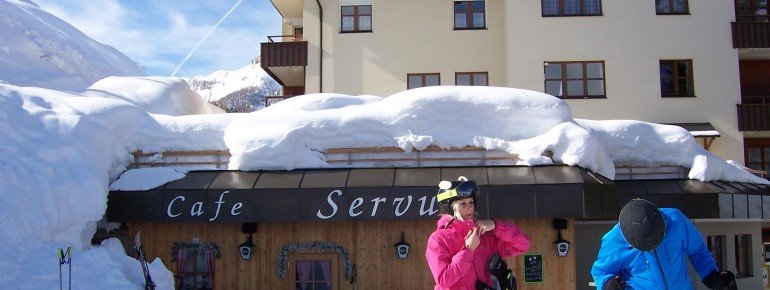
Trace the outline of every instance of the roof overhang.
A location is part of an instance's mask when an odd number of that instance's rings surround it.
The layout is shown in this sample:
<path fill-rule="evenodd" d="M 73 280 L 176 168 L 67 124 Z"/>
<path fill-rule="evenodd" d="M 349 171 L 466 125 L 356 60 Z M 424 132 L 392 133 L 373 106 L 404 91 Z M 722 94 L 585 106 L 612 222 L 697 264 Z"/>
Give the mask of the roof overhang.
<path fill-rule="evenodd" d="M 453 180 L 462 175 L 476 181 L 480 186 L 482 194 L 477 198 L 477 210 L 481 218 L 549 218 L 553 217 L 600 218 L 616 218 L 618 211 L 618 187 L 614 182 L 602 176 L 579 167 L 565 166 L 482 166 L 476 167 L 324 169 L 284 171 L 191 171 L 183 178 L 146 191 L 110 191 L 108 199 L 107 220 L 114 222 L 255 222 L 278 221 L 337 221 L 406 220 L 435 219 L 438 208 L 434 198 L 440 180 Z"/>
<path fill-rule="evenodd" d="M 285 19 L 302 18 L 303 12 L 303 5 L 304 1 L 300 0 L 271 0 L 272 4 L 281 15 Z"/>
<path fill-rule="evenodd" d="M 709 150 L 711 145 L 715 139 L 715 138 L 720 137 L 720 133 L 709 123 L 670 123 L 667 125 L 673 125 L 681 127 L 690 132 L 693 137 L 698 138 L 703 140 L 703 145 L 706 150 Z"/>
<path fill-rule="evenodd" d="M 720 133 L 709 123 L 670 123 L 667 125 L 673 125 L 681 127 L 688 131 L 695 137 L 720 137 Z"/>
<path fill-rule="evenodd" d="M 262 67 L 273 79 L 281 85 L 287 87 L 305 86 L 305 66 L 288 66 L 286 67 Z"/>
<path fill-rule="evenodd" d="M 650 201 L 659 207 L 665 207 L 678 208 L 690 218 L 717 218 L 724 219 L 745 218 L 770 219 L 770 186 L 761 184 L 719 181 L 703 182 L 697 180 L 683 179 L 673 179 L 671 180 L 637 180 L 615 181 L 620 188 L 619 204 L 623 204 L 634 198 L 642 198 Z"/>

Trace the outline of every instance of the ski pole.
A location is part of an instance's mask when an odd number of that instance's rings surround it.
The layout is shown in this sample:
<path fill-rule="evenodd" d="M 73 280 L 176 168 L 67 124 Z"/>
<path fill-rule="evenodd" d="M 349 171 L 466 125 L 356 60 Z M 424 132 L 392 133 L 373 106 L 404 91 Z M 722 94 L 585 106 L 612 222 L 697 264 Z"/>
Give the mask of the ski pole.
<path fill-rule="evenodd" d="M 59 263 L 59 270 L 60 286 L 60 290 L 63 290 L 62 272 L 63 258 L 63 250 L 60 248 L 58 248 L 57 251 L 57 256 Z"/>
<path fill-rule="evenodd" d="M 68 264 L 68 270 L 69 274 L 68 279 L 68 289 L 71 290 L 71 247 L 68 247 L 67 251 L 65 253 L 62 248 L 58 248 L 57 255 L 59 262 L 60 290 L 63 290 L 63 288 L 62 265 L 67 264 Z"/>
<path fill-rule="evenodd" d="M 72 258 L 71 247 L 68 247 L 67 251 L 67 255 L 69 258 L 68 262 L 67 260 L 68 265 L 69 275 L 68 280 L 69 284 L 68 286 L 68 290 L 71 290 L 71 277 L 72 263 Z"/>

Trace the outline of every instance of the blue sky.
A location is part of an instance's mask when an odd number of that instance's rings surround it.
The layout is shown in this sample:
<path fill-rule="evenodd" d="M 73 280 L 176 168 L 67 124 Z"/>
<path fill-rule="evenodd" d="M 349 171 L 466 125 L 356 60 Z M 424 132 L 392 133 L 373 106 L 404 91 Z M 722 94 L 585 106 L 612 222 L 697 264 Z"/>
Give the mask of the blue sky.
<path fill-rule="evenodd" d="M 97 41 L 111 46 L 119 50 L 144 67 L 145 72 L 152 76 L 170 76 L 195 46 L 239 0 L 32 0 L 43 9 L 66 21 Z M 269 0 L 242 0 L 232 13 L 219 25 L 177 72 L 175 76 L 207 75 L 217 70 L 234 70 L 245 66 L 259 54 L 260 43 L 267 41 L 267 35 L 280 35 L 281 18 Z"/>

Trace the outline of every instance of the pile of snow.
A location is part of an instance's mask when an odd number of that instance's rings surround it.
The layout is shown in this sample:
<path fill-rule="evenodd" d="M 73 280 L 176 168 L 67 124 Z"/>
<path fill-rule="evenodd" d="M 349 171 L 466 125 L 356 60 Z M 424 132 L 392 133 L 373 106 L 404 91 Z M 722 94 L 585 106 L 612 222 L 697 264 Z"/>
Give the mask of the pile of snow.
<path fill-rule="evenodd" d="M 31 1 L 3 0 L 0 3 L 0 83 L 47 88 L 68 91 L 81 91 L 100 79 L 109 76 L 141 76 L 145 74 L 139 65 L 116 49 L 93 40 L 69 24 L 41 9 Z"/>
<path fill-rule="evenodd" d="M 93 91 L 76 94 L 37 88 L 23 88 L 0 84 L 0 133 L 3 137 L 0 148 L 0 217 L 4 222 L 0 224 L 0 268 L 6 273 L 0 277 L 0 285 L 22 285 L 17 289 L 54 289 L 58 284 L 56 249 L 72 246 L 74 250 L 73 267 L 73 284 L 76 289 L 136 289 L 143 281 L 141 269 L 135 259 L 125 256 L 123 249 L 106 249 L 91 246 L 90 241 L 106 209 L 106 195 L 108 183 L 121 173 L 132 159 L 130 152 L 138 149 L 163 150 L 170 147 L 186 150 L 224 147 L 222 140 L 213 145 L 200 140 L 199 136 L 211 136 L 212 140 L 221 139 L 221 126 L 213 125 L 213 131 L 208 125 L 226 114 L 192 115 L 213 110 L 177 78 L 158 79 L 148 78 L 117 78 L 104 81 L 98 94 Z M 152 265 L 157 280 L 168 282 L 161 289 L 171 289 L 173 285 L 171 274 L 159 260 Z M 184 116 L 176 117 L 149 112 L 166 112 Z M 156 140 L 161 140 L 165 147 L 157 147 Z M 157 119 L 168 120 L 161 124 Z"/>
<path fill-rule="evenodd" d="M 145 110 L 150 113 L 176 116 L 196 114 L 207 114 L 226 113 L 222 109 L 206 102 L 190 88 L 183 78 L 147 77 L 142 78 L 120 77 L 110 77 L 101 80 L 89 87 L 83 94 L 87 96 L 95 96 L 120 99 L 133 104 Z"/>
<path fill-rule="evenodd" d="M 606 121 L 574 120 L 568 105 L 560 99 L 541 93 L 511 88 L 442 86 L 410 90 L 387 97 L 320 94 L 295 97 L 256 112 L 237 114 L 194 114 L 208 111 L 198 95 L 192 93 L 176 78 L 108 78 L 80 94 L 0 84 L 0 164 L 0 264 L 0 284 L 23 289 L 52 289 L 58 286 L 58 265 L 55 249 L 73 246 L 73 283 L 76 289 L 139 289 L 142 284 L 141 269 L 135 260 L 124 256 L 116 240 L 108 240 L 101 246 L 91 246 L 90 241 L 105 211 L 108 186 L 130 164 L 132 151 L 156 152 L 186 150 L 229 150 L 233 156 L 228 169 L 252 170 L 330 167 L 320 152 L 329 148 L 391 147 L 422 150 L 431 144 L 446 148 L 471 145 L 493 150 L 502 150 L 519 156 L 521 165 L 562 163 L 584 167 L 613 178 L 615 164 L 651 166 L 676 165 L 691 168 L 690 177 L 696 179 L 770 183 L 716 157 L 699 146 L 688 132 L 679 127 L 632 121 Z M 172 276 L 161 261 L 153 261 L 153 276 L 163 289 L 173 289 Z M 180 174 L 168 171 L 158 178 L 179 178 Z"/>

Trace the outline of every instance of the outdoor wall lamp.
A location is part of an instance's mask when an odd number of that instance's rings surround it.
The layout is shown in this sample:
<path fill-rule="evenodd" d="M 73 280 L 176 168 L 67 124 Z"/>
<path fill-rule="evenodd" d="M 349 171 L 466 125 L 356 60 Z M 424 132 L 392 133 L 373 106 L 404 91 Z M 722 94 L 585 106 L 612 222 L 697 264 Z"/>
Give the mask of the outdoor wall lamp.
<path fill-rule="evenodd" d="M 249 234 L 247 241 L 239 245 L 239 251 L 240 255 L 243 260 L 250 260 L 253 254 L 254 245 L 252 241 L 252 234 L 256 232 L 256 223 L 246 223 L 242 225 L 242 232 Z"/>
<path fill-rule="evenodd" d="M 408 255 L 411 246 L 407 243 L 404 240 L 404 232 L 401 232 L 401 238 L 400 242 L 396 243 L 393 245 L 396 251 L 396 254 L 397 258 L 402 259 L 406 259 Z"/>
<path fill-rule="evenodd" d="M 563 257 L 567 256 L 570 248 L 570 242 L 562 238 L 561 233 L 561 229 L 567 229 L 568 224 L 566 219 L 553 219 L 553 226 L 557 231 L 557 239 L 554 243 L 556 250 L 558 256 Z"/>

